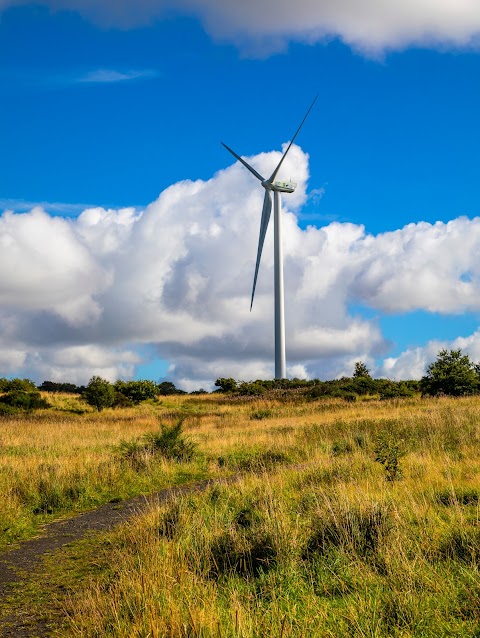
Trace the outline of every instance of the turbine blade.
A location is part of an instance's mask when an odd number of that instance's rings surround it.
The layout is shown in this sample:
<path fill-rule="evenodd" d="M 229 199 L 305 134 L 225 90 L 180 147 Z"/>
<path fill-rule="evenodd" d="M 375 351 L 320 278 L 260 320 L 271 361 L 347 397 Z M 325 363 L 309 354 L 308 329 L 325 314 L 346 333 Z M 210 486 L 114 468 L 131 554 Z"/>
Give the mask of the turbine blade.
<path fill-rule="evenodd" d="M 269 183 L 273 183 L 274 180 L 287 154 L 295 140 L 306 119 L 314 105 L 318 97 L 318 94 L 316 95 L 312 103 L 306 113 L 300 125 L 294 135 L 288 147 L 282 157 L 279 163 L 272 174 L 268 181 Z"/>
<path fill-rule="evenodd" d="M 264 177 L 263 177 L 252 167 L 244 160 L 230 148 L 225 144 L 221 142 L 224 147 L 239 161 L 256 177 L 262 182 L 265 181 Z"/>
<path fill-rule="evenodd" d="M 264 199 L 260 228 L 259 238 L 255 271 L 252 291 L 250 311 L 252 309 L 253 303 L 257 279 L 260 262 L 266 233 L 271 213 L 272 205 L 270 191 L 266 189 Z"/>

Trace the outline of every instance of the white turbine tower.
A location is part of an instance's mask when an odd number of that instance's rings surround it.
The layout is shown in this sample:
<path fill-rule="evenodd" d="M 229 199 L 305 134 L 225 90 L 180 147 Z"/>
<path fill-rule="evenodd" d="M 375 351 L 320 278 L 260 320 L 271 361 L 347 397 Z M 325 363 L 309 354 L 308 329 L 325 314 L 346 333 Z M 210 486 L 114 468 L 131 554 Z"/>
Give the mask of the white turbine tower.
<path fill-rule="evenodd" d="M 281 206 L 280 193 L 293 193 L 297 184 L 291 181 L 276 180 L 277 175 L 284 160 L 313 106 L 318 96 L 313 101 L 291 141 L 289 145 L 269 179 L 267 180 L 223 142 L 223 146 L 251 172 L 261 183 L 265 190 L 263 207 L 261 219 L 255 271 L 252 291 L 250 311 L 252 309 L 259 267 L 266 233 L 270 218 L 272 205 L 271 196 L 272 190 L 274 197 L 274 254 L 275 332 L 275 379 L 286 379 L 285 328 L 283 263 L 281 221 Z"/>

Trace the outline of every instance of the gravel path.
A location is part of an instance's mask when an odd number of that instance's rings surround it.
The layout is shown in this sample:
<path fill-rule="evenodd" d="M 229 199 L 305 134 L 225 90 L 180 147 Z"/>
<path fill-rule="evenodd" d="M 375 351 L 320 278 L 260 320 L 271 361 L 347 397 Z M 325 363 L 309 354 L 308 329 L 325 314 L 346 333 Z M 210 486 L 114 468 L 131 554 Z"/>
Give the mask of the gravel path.
<path fill-rule="evenodd" d="M 35 572 L 44 557 L 72 542 L 83 538 L 87 533 L 107 531 L 136 515 L 152 504 L 164 502 L 183 494 L 203 491 L 215 481 L 210 479 L 179 486 L 171 487 L 146 496 L 140 496 L 116 503 L 109 503 L 98 508 L 70 518 L 53 522 L 45 526 L 41 536 L 21 543 L 18 547 L 0 555 L 0 598 L 6 597 L 14 585 L 24 582 L 26 574 Z M 44 624 L 33 626 L 18 614 L 6 615 L 0 621 L 0 636 L 5 637 L 25 638 L 44 637 L 49 635 L 48 627 Z M 230 482 L 239 477 L 231 477 L 222 481 Z"/>

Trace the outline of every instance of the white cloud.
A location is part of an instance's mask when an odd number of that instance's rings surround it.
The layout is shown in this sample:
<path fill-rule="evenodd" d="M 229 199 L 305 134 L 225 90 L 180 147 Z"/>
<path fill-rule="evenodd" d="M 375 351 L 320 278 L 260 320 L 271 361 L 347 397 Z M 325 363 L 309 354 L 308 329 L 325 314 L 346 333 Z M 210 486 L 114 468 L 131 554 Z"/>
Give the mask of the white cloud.
<path fill-rule="evenodd" d="M 131 375 L 138 360 L 134 348 L 147 343 L 172 364 L 170 375 L 186 387 L 207 386 L 219 375 L 247 379 L 273 376 L 273 251 L 272 228 L 267 234 L 253 311 L 249 307 L 263 190 L 256 180 L 237 162 L 206 181 L 182 181 L 171 186 L 144 210 L 88 208 L 76 219 L 53 218 L 38 208 L 23 214 L 4 213 L 0 218 L 0 268 L 9 275 L 0 279 L 0 375 L 18 371 L 36 378 L 85 382 L 94 373 L 110 377 Z M 283 198 L 287 347 L 290 375 L 331 377 L 350 373 L 354 361 L 379 359 L 388 349 L 377 322 L 349 313 L 349 306 L 359 303 L 382 312 L 431 311 L 449 313 L 480 310 L 480 219 L 457 218 L 447 223 L 415 223 L 393 232 L 372 236 L 360 225 L 334 222 L 322 228 L 300 229 L 295 214 L 307 200 L 308 156 L 293 145 L 281 177 L 293 177 L 298 183 L 297 193 Z M 440 345 L 432 345 L 385 361 L 384 374 L 397 377 L 421 375 L 430 352 L 433 360 Z M 279 152 L 264 153 L 249 159 L 259 172 L 268 175 L 279 160 Z M 477 337 L 464 343 L 473 352 Z"/>
<path fill-rule="evenodd" d="M 59 202 L 45 202 L 47 201 L 34 202 L 20 199 L 4 198 L 0 198 L 0 210 L 8 210 L 12 212 L 26 212 L 30 211 L 34 208 L 40 208 L 48 212 L 49 214 L 60 215 L 65 217 L 70 216 L 76 216 L 90 206 L 86 204 L 75 204 Z"/>
<path fill-rule="evenodd" d="M 49 311 L 57 314 L 68 323 L 74 325 L 85 324 L 97 319 L 101 310 L 94 297 L 107 286 L 110 278 L 108 272 L 100 267 L 88 251 L 78 241 L 69 223 L 63 219 L 50 217 L 41 208 L 35 208 L 30 213 L 16 214 L 7 211 L 0 219 L 0 270 L 10 276 L 3 276 L 0 286 L 0 307 L 17 311 Z"/>
<path fill-rule="evenodd" d="M 23 363 L 24 368 L 34 370 L 38 379 L 61 382 L 66 380 L 79 385 L 84 384 L 92 375 L 98 375 L 113 382 L 119 378 L 132 378 L 136 366 L 140 361 L 139 356 L 131 350 L 112 349 L 94 345 L 83 345 L 79 346 L 62 347 L 47 349 L 40 348 L 34 351 L 29 352 Z"/>
<path fill-rule="evenodd" d="M 406 350 L 397 357 L 385 359 L 382 367 L 378 372 L 383 376 L 397 380 L 408 379 L 417 379 L 423 376 L 429 364 L 436 360 L 439 351 L 443 349 L 452 349 L 456 350 L 461 349 L 463 353 L 468 355 L 473 362 L 480 362 L 480 330 L 476 330 L 473 334 L 466 337 L 459 337 L 450 341 L 445 341 L 433 340 L 424 345 Z"/>
<path fill-rule="evenodd" d="M 150 79 L 158 77 L 158 72 L 149 69 L 139 70 L 120 71 L 112 69 L 95 69 L 97 70 L 90 71 L 72 80 L 73 83 L 98 84 L 109 84 L 135 80 L 144 79 Z"/>
<path fill-rule="evenodd" d="M 38 0 L 53 10 L 74 10 L 101 26 L 128 28 L 141 26 L 172 12 L 198 16 L 207 31 L 214 37 L 234 42 L 243 48 L 265 53 L 281 50 L 290 41 L 313 43 L 336 36 L 354 48 L 370 53 L 413 45 L 430 46 L 447 45 L 463 47 L 477 45 L 480 28 L 480 6 L 477 0 L 299 0 L 294 4 L 285 0 L 262 0 L 244 3 L 234 0 Z M 0 9 L 26 4 L 29 0 L 0 0 Z"/>

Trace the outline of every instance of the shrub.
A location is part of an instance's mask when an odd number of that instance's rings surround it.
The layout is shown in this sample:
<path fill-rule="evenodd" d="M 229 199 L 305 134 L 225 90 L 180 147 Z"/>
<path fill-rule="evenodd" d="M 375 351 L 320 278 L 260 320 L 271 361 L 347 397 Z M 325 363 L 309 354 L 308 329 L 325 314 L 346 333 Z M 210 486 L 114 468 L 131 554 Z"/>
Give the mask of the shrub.
<path fill-rule="evenodd" d="M 12 379 L 0 378 L 0 392 L 11 392 L 15 391 L 34 392 L 37 390 L 36 386 L 34 382 L 28 379 L 22 379 L 16 378 Z"/>
<path fill-rule="evenodd" d="M 264 386 L 257 381 L 253 382 L 242 382 L 238 387 L 238 391 L 240 395 L 245 396 L 255 396 L 263 394 L 265 390 Z"/>
<path fill-rule="evenodd" d="M 154 399 L 158 393 L 158 385 L 152 381 L 147 380 L 129 381 L 124 381 L 118 380 L 114 386 L 117 393 L 121 393 L 124 397 L 128 398 L 133 404 L 138 404 L 143 401 L 150 399 Z"/>
<path fill-rule="evenodd" d="M 38 388 L 39 390 L 44 391 L 56 393 L 73 393 L 80 394 L 83 389 L 71 383 L 55 382 L 46 380 L 42 382 L 42 383 Z"/>
<path fill-rule="evenodd" d="M 0 417 L 5 416 L 3 417 L 7 417 L 15 415 L 19 413 L 18 409 L 4 403 L 0 402 Z"/>
<path fill-rule="evenodd" d="M 479 386 L 479 380 L 476 368 L 467 355 L 463 355 L 461 350 L 444 350 L 438 351 L 437 360 L 428 366 L 426 375 L 421 380 L 421 386 L 422 394 L 434 396 L 443 394 L 453 396 L 458 396 L 474 394 L 478 392 Z"/>
<path fill-rule="evenodd" d="M 161 424 L 160 428 L 160 432 L 148 433 L 136 441 L 131 442 L 123 441 L 120 445 L 119 450 L 122 457 L 130 461 L 139 469 L 146 466 L 148 459 L 157 455 L 167 459 L 179 461 L 189 461 L 193 459 L 196 449 L 196 444 L 183 435 L 183 423 L 184 419 L 179 419 L 177 423 L 171 426 Z"/>
<path fill-rule="evenodd" d="M 375 461 L 381 463 L 384 467 L 387 481 L 394 481 L 401 478 L 402 472 L 399 464 L 400 458 L 404 455 L 403 442 L 396 435 L 389 432 L 383 432 L 377 438 L 374 449 L 375 455 Z"/>
<path fill-rule="evenodd" d="M 406 398 L 415 396 L 415 390 L 404 382 L 396 382 L 388 380 L 384 380 L 379 392 L 380 396 L 380 399 L 385 400 L 395 398 Z"/>
<path fill-rule="evenodd" d="M 131 407 L 134 405 L 133 401 L 120 392 L 115 392 L 115 396 L 114 401 L 112 405 L 112 407 L 117 408 L 124 408 Z"/>
<path fill-rule="evenodd" d="M 172 382 L 165 381 L 158 384 L 157 389 L 158 394 L 163 395 L 169 395 L 186 394 L 186 392 L 182 390 L 176 388 Z"/>
<path fill-rule="evenodd" d="M 44 399 L 43 399 L 38 391 L 30 391 L 30 392 L 19 390 L 13 390 L 0 397 L 0 402 L 14 409 L 27 410 L 50 408 L 50 404 Z"/>
<path fill-rule="evenodd" d="M 237 388 L 237 382 L 232 378 L 218 378 L 215 382 L 215 387 L 217 387 L 219 392 L 234 392 Z"/>
<path fill-rule="evenodd" d="M 93 376 L 89 382 L 83 393 L 83 396 L 88 404 L 100 411 L 107 407 L 111 407 L 113 405 L 115 398 L 115 388 L 110 382 L 98 376 Z"/>

